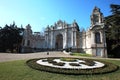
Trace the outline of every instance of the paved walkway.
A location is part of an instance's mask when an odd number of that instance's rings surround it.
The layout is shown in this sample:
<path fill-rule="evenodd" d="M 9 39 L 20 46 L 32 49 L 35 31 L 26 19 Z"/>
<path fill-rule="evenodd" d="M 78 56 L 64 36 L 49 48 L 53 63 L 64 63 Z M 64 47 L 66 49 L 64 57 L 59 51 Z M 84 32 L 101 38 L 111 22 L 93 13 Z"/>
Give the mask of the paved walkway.
<path fill-rule="evenodd" d="M 16 53 L 17 54 L 13 53 L 0 53 L 0 62 L 10 61 L 19 60 L 23 60 L 27 59 L 38 58 L 51 57 L 74 57 L 76 56 L 71 56 L 67 54 L 62 53 L 64 52 L 59 52 L 53 51 L 55 52 L 49 52 L 49 55 L 47 55 L 47 52 L 43 52 L 33 53 L 23 53 L 25 54 L 21 53 L 22 54 L 18 53 L 20 54 Z M 116 59 L 112 58 L 114 59 L 110 58 L 99 58 L 99 59 L 103 59 L 116 60 L 120 60 L 120 59 Z M 97 57 L 81 57 L 83 58 L 87 58 L 98 59 Z M 76 57 L 78 57 L 77 55 Z M 80 56 L 79 57 L 80 59 Z"/>
<path fill-rule="evenodd" d="M 49 55 L 47 55 L 47 52 L 40 52 L 36 53 L 23 53 L 25 54 L 21 53 L 22 54 L 18 53 L 20 54 L 16 53 L 17 54 L 13 53 L 0 53 L 0 62 L 11 61 L 16 60 L 20 60 L 29 59 L 36 58 L 49 57 L 70 57 L 70 55 L 65 54 L 61 52 L 49 52 Z"/>

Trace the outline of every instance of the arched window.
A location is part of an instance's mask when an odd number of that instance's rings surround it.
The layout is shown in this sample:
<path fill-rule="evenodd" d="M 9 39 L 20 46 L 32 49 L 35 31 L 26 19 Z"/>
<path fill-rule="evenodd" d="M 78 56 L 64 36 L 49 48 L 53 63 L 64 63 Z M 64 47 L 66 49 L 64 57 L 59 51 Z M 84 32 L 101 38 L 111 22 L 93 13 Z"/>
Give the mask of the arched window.
<path fill-rule="evenodd" d="M 95 41 L 96 43 L 100 43 L 101 42 L 100 38 L 100 34 L 101 33 L 97 32 L 95 34 Z"/>

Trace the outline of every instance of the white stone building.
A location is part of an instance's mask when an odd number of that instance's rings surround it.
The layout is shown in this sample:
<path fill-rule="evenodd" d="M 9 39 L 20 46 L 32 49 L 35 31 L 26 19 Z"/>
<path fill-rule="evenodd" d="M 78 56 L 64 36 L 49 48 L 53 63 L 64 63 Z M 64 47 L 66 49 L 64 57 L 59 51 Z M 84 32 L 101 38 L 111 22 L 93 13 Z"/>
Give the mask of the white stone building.
<path fill-rule="evenodd" d="M 29 52 L 45 50 L 60 50 L 68 48 L 71 48 L 73 52 L 82 52 L 86 53 L 91 54 L 94 56 L 107 57 L 106 44 L 106 39 L 104 31 L 104 18 L 102 13 L 101 13 L 99 8 L 95 7 L 93 10 L 91 17 L 91 24 L 90 28 L 86 31 L 82 31 L 82 33 L 79 29 L 79 27 L 76 21 L 74 20 L 72 24 L 69 24 L 64 21 L 60 20 L 55 23 L 54 25 L 48 26 L 47 27 L 45 30 L 44 35 L 42 35 L 38 32 L 37 32 L 33 34 L 31 28 L 32 27 L 28 24 L 24 32 L 22 46 L 22 52 Z"/>

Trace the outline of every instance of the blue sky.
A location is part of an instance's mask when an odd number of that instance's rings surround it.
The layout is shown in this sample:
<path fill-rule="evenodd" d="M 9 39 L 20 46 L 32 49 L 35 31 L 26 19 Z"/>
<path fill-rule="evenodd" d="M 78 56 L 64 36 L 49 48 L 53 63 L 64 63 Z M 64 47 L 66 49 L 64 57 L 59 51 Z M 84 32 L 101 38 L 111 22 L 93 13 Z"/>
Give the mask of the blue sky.
<path fill-rule="evenodd" d="M 51 25 L 53 24 L 60 19 L 64 21 L 64 20 L 68 23 L 72 23 L 74 20 L 75 19 L 79 25 L 81 27 L 88 28 L 90 25 L 90 16 L 94 7 L 96 6 L 100 8 L 102 13 L 105 15 L 103 16 L 107 16 L 111 14 L 110 11 L 110 4 L 120 4 L 120 0 L 0 0 L 0 26 L 4 27 L 5 24 L 11 24 L 14 20 L 16 24 L 16 25 L 21 26 L 22 23 L 23 27 L 24 27 L 28 24 L 30 24 L 32 26 L 32 30 L 35 31 L 40 31 L 44 30 L 44 29 L 47 25 Z"/>

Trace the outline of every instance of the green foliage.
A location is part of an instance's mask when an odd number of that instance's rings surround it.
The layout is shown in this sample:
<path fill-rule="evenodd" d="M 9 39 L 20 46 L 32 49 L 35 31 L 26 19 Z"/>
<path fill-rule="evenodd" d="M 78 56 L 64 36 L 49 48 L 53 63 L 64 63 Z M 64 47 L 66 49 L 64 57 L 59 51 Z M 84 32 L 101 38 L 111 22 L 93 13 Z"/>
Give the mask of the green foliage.
<path fill-rule="evenodd" d="M 64 66 L 65 63 L 61 62 L 55 62 L 57 63 L 53 63 L 53 65 L 62 66 Z"/>
<path fill-rule="evenodd" d="M 69 55 L 76 56 L 81 56 L 88 57 L 92 57 L 92 55 L 84 53 L 73 53 Z"/>
<path fill-rule="evenodd" d="M 112 14 L 120 14 L 120 5 L 114 4 L 112 4 L 110 5 Z"/>
<path fill-rule="evenodd" d="M 106 39 L 107 43 L 108 56 L 110 54 L 111 55 L 115 55 L 113 56 L 118 55 L 115 57 L 120 57 L 120 51 L 117 49 L 120 48 L 119 45 L 120 47 L 120 5 L 112 4 L 110 5 L 112 14 L 106 17 L 105 20 L 106 30 L 106 34 L 107 40 Z"/>
<path fill-rule="evenodd" d="M 110 40 L 118 40 L 116 41 L 120 40 L 120 35 L 119 37 L 120 33 L 120 22 L 119 24 L 120 19 L 120 15 L 113 15 L 106 17 L 105 21 L 107 26 L 109 26 L 109 28 L 107 28 L 106 35 L 106 37 Z"/>
<path fill-rule="evenodd" d="M 95 64 L 95 62 L 94 61 L 89 59 L 85 59 L 84 61 L 86 62 L 80 62 L 80 64 L 84 64 L 90 66 L 96 65 Z"/>
<path fill-rule="evenodd" d="M 63 60 L 61 61 L 73 62 L 78 61 L 74 58 L 66 58 L 64 57 L 59 59 Z"/>
<path fill-rule="evenodd" d="M 54 65 L 60 66 L 64 66 L 65 63 L 53 61 L 53 58 L 47 58 L 49 59 L 45 60 L 42 61 L 44 62 L 48 61 L 46 62 L 50 63 Z"/>
<path fill-rule="evenodd" d="M 72 66 L 81 66 L 79 64 L 75 63 L 68 63 Z"/>
<path fill-rule="evenodd" d="M 9 50 L 13 52 L 13 49 L 17 49 L 17 51 L 20 46 L 22 39 L 22 34 L 21 34 L 23 30 L 23 28 L 18 28 L 15 24 L 14 22 L 13 24 L 9 26 L 6 24 L 5 27 L 0 29 L 0 51 L 4 52 L 9 49 Z"/>
<path fill-rule="evenodd" d="M 113 72 L 117 70 L 118 70 L 118 66 L 114 65 L 114 64 L 102 61 L 99 61 L 100 62 L 104 63 L 106 65 L 104 67 L 91 69 L 71 69 L 63 68 L 65 69 L 60 68 L 56 68 L 54 67 L 53 69 L 53 67 L 41 65 L 36 63 L 37 60 L 40 60 L 38 59 L 31 59 L 26 62 L 28 66 L 34 69 L 40 70 L 41 71 L 45 71 L 54 73 L 65 74 L 80 75 L 81 74 L 86 75 L 90 74 L 88 75 L 93 74 L 101 74 Z M 85 59 L 83 60 L 90 61 L 88 60 L 95 61 L 91 59 L 90 59 Z M 50 59 L 57 59 L 53 57 L 53 58 Z M 80 58 L 75 58 L 78 59 Z M 99 60 L 95 60 L 96 61 L 97 61 Z M 44 59 L 43 57 L 42 59 Z M 76 65 L 75 63 L 74 65 Z"/>
<path fill-rule="evenodd" d="M 38 71 L 30 68 L 25 64 L 26 60 L 17 60 L 17 61 L 1 62 L 0 65 L 0 80 L 119 80 L 120 78 L 120 69 L 115 72 L 107 74 L 93 75 L 70 75 L 56 74 L 42 71 Z M 107 59 L 103 60 L 104 61 L 110 62 L 120 66 L 120 61 L 118 60 L 105 60 Z"/>
<path fill-rule="evenodd" d="M 119 41 L 120 39 L 120 35 L 119 37 L 120 33 L 120 21 L 119 23 L 120 19 L 120 5 L 111 4 L 111 7 L 112 15 L 106 17 L 105 20 L 106 26 L 108 26 L 106 33 L 108 39 L 110 40 L 114 40 L 115 41 L 116 39 L 117 44 L 120 43 Z"/>

